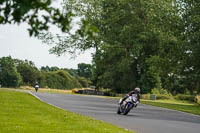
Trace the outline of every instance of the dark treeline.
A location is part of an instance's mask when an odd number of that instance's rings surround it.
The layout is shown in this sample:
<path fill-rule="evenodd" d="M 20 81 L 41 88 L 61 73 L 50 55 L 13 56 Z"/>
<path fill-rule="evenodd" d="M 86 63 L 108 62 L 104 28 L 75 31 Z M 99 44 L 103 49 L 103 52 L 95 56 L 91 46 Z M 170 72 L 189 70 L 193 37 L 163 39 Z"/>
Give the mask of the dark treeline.
<path fill-rule="evenodd" d="M 45 66 L 47 67 L 42 67 L 39 69 L 36 67 L 32 61 L 25 60 L 25 61 L 17 59 L 13 59 L 9 56 L 10 57 L 4 57 L 0 58 L 0 85 L 4 87 L 18 87 L 21 85 L 27 85 L 32 86 L 37 82 L 39 83 L 40 87 L 44 87 L 62 89 L 70 89 L 75 88 L 88 87 L 90 84 L 90 80 L 88 76 L 88 72 L 84 73 L 84 69 L 86 69 L 81 67 L 86 65 L 91 66 L 88 64 L 86 64 L 82 63 L 77 65 L 79 65 L 78 69 L 71 69 L 63 68 L 61 69 L 57 67 L 53 67 Z M 78 72 L 81 71 L 82 73 Z"/>

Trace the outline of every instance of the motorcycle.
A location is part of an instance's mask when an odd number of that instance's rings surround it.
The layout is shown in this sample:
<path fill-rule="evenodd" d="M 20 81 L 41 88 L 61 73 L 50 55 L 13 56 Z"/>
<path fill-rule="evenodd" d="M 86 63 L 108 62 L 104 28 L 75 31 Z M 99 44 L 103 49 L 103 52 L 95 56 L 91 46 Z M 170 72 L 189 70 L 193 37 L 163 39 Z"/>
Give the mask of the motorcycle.
<path fill-rule="evenodd" d="M 133 94 L 133 95 L 128 97 L 127 99 L 122 102 L 124 103 L 121 103 L 123 98 L 120 99 L 118 105 L 117 114 L 121 114 L 122 112 L 123 115 L 127 115 L 130 111 L 132 109 L 134 108 L 132 107 L 136 107 L 139 102 L 137 100 L 137 96 Z"/>

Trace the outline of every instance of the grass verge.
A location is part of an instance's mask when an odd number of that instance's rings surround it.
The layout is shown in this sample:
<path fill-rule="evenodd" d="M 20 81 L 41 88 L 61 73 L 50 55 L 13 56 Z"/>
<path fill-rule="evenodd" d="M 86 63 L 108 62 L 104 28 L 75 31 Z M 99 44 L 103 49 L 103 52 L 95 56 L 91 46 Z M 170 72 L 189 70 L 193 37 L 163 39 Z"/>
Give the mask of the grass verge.
<path fill-rule="evenodd" d="M 154 100 L 156 101 L 148 100 L 141 100 L 141 103 L 149 105 L 161 107 L 171 109 L 180 111 L 194 114 L 199 115 L 200 115 L 200 106 L 194 103 L 187 102 L 187 101 L 171 100 Z"/>
<path fill-rule="evenodd" d="M 130 133 L 130 132 L 116 126 L 84 116 L 63 110 L 49 105 L 40 101 L 34 97 L 27 93 L 9 90 L 0 88 L 0 132 L 3 133 L 13 133 L 11 132 L 18 133 Z"/>
<path fill-rule="evenodd" d="M 65 90 L 57 89 L 43 88 L 39 88 L 38 92 L 54 93 L 63 94 L 71 94 L 72 92 L 72 90 Z M 27 86 L 22 86 L 19 88 L 18 89 L 31 91 L 35 92 L 35 89 L 33 87 Z"/>

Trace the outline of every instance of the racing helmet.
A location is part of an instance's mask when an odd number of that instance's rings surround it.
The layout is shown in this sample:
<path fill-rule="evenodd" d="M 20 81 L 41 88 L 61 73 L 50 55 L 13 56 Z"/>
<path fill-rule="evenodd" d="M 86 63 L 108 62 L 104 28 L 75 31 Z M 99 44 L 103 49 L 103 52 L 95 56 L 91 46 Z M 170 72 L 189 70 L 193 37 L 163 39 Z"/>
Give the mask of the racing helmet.
<path fill-rule="evenodd" d="M 136 86 L 135 91 L 140 92 L 140 88 L 138 86 L 137 88 Z"/>

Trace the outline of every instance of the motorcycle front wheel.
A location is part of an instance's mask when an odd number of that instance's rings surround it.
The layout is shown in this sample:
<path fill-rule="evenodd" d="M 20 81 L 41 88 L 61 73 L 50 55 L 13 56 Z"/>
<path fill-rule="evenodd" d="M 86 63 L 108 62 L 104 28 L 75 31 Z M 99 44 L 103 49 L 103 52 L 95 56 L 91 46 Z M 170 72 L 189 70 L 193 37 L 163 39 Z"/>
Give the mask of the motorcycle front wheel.
<path fill-rule="evenodd" d="M 128 107 L 125 107 L 123 114 L 123 115 L 127 115 L 130 111 L 132 107 L 129 105 L 126 106 Z"/>

